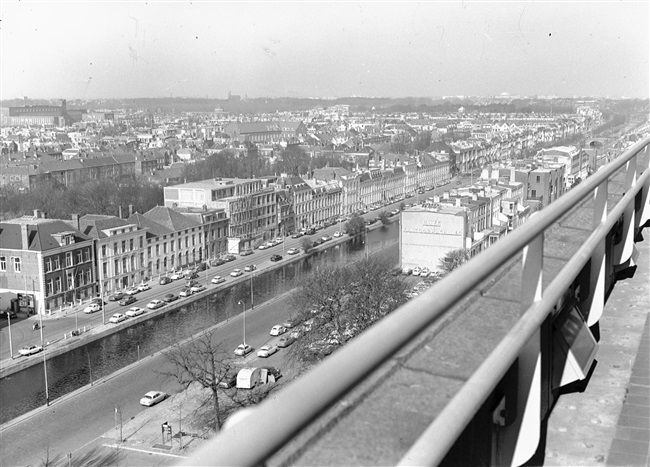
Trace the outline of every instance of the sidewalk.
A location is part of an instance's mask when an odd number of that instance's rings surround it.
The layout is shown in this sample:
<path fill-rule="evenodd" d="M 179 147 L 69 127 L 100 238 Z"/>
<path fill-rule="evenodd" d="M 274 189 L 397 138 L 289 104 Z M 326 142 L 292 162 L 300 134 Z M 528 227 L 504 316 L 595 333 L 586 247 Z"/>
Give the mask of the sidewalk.
<path fill-rule="evenodd" d="M 643 231 L 646 238 L 635 245 L 639 251 L 639 265 L 633 278 L 617 282 L 615 287 L 606 304 L 600 325 L 601 337 L 596 358 L 598 363 L 588 385 L 583 393 L 564 394 L 560 397 L 549 418 L 546 445 L 545 466 L 570 466 L 616 465 L 649 466 L 650 428 L 649 346 L 650 312 L 650 228 Z"/>

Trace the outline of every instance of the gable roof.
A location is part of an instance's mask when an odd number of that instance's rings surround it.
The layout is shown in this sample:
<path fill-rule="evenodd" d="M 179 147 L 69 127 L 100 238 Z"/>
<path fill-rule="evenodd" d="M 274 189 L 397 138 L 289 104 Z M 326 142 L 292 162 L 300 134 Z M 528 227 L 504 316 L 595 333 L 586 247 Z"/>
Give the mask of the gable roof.
<path fill-rule="evenodd" d="M 84 234 L 94 238 L 105 238 L 108 236 L 102 231 L 104 230 L 126 225 L 133 224 L 128 221 L 115 216 L 93 215 L 86 215 L 79 218 L 80 225 L 80 229 Z"/>
<path fill-rule="evenodd" d="M 171 232 L 175 232 L 191 228 L 200 227 L 202 224 L 180 213 L 173 210 L 173 209 L 161 206 L 157 206 L 147 212 L 142 216 L 162 226 Z"/>
<path fill-rule="evenodd" d="M 73 234 L 76 242 L 80 242 L 90 240 L 90 238 L 77 230 L 65 221 L 56 219 L 34 219 L 28 216 L 30 218 L 20 218 L 11 220 L 0 224 L 0 243 L 3 248 L 19 250 L 45 251 L 57 248 L 61 246 L 54 238 L 53 235 L 58 233 L 69 232 Z M 28 237 L 28 245 L 24 245 L 22 240 L 21 225 L 27 225 Z"/>

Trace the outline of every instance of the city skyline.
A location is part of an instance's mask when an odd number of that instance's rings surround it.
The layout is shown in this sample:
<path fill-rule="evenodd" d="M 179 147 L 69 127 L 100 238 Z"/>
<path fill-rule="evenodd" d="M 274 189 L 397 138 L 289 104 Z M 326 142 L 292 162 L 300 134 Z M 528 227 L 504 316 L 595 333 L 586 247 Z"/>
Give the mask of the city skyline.
<path fill-rule="evenodd" d="M 193 97 L 226 98 L 229 92 L 246 97 L 409 97 L 531 95 L 567 97 L 581 96 L 648 98 L 649 52 L 648 28 L 649 8 L 647 2 L 340 2 L 336 3 L 272 2 L 50 2 L 4 1 L 2 6 L 0 99 L 49 98 L 92 99 L 154 97 Z"/>

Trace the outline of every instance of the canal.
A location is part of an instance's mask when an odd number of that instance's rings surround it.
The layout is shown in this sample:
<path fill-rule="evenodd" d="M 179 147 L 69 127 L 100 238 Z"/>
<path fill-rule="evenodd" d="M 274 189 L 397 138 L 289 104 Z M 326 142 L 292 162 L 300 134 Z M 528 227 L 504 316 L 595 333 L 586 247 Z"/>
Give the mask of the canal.
<path fill-rule="evenodd" d="M 93 342 L 47 360 L 47 375 L 50 401 L 58 398 L 137 361 L 141 357 L 150 355 L 198 332 L 241 313 L 242 307 L 236 303 L 241 300 L 250 305 L 251 299 L 251 283 L 247 281 L 216 292 L 201 299 L 137 324 Z M 254 275 L 252 280 L 253 302 L 257 305 L 295 288 L 299 280 L 316 267 L 330 263 L 353 262 L 366 255 L 365 244 L 357 239 L 327 249 L 276 269 Z M 42 362 L 0 380 L 0 399 L 2 406 L 0 413 L 0 423 L 4 423 L 45 404 L 45 374 Z M 368 254 L 382 254 L 398 264 L 398 222 L 369 231 Z"/>

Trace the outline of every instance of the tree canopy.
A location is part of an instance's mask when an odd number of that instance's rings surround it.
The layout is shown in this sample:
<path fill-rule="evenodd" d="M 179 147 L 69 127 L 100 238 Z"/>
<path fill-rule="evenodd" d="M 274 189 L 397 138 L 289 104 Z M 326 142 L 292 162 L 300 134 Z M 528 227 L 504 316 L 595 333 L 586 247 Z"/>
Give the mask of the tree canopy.
<path fill-rule="evenodd" d="M 456 249 L 448 252 L 444 257 L 439 260 L 439 265 L 445 275 L 451 272 L 459 267 L 470 259 L 470 255 L 468 251 L 463 249 Z"/>

